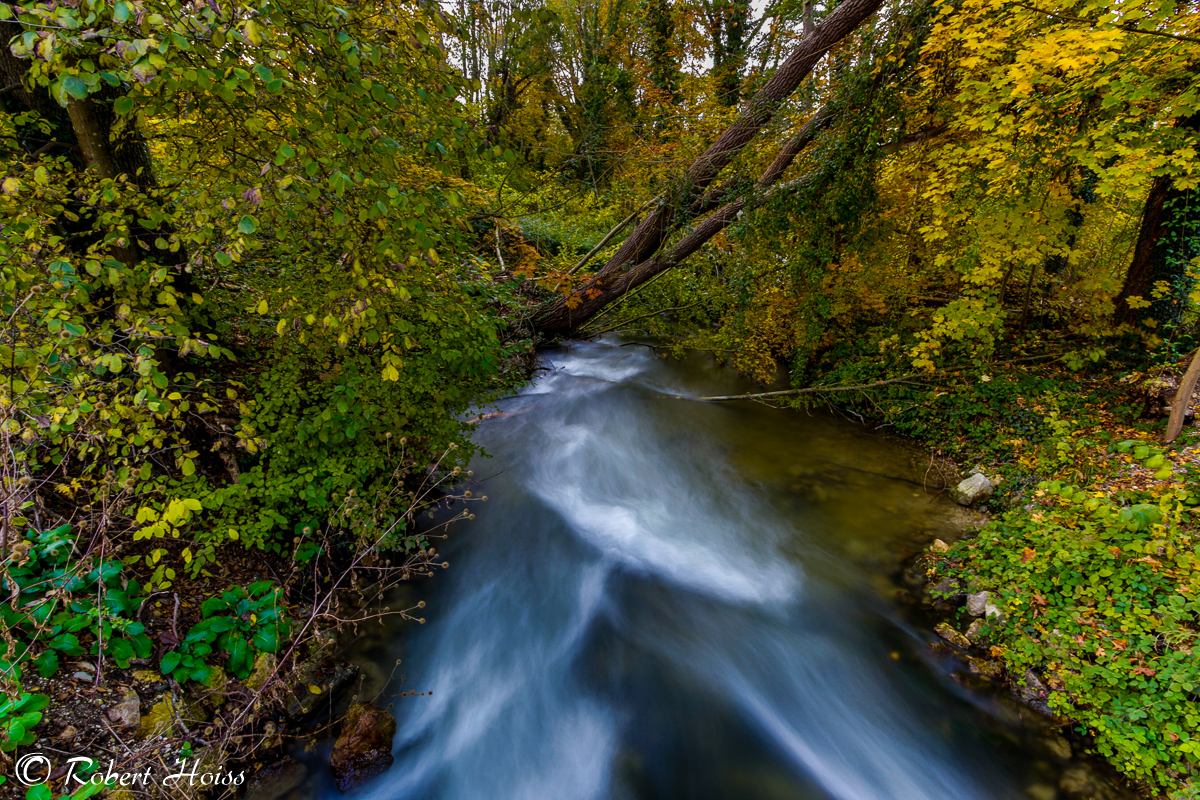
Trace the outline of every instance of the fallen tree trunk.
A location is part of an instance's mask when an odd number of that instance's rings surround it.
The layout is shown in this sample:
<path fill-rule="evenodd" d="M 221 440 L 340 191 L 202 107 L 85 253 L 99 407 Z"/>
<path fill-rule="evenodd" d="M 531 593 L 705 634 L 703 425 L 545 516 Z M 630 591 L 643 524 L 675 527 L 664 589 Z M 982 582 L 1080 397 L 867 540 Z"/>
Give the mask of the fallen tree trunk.
<path fill-rule="evenodd" d="M 764 205 L 781 193 L 810 184 L 817 176 L 813 174 L 804 175 L 781 184 L 774 183 L 807 143 L 803 136 L 809 124 L 788 143 L 756 184 L 755 190 L 722 206 L 699 222 L 667 251 L 656 255 L 629 269 L 619 271 L 612 275 L 604 303 L 614 300 L 665 271 L 677 265 L 701 248 L 710 239 L 734 221 L 744 212 Z M 937 126 L 913 134 L 886 145 L 885 150 L 892 152 L 923 142 L 944 131 L 944 127 Z M 575 326 L 582 325 L 585 320 L 579 320 Z M 600 311 L 599 306 L 589 317 Z"/>
<path fill-rule="evenodd" d="M 686 173 L 627 238 L 599 272 L 567 298 L 561 298 L 550 305 L 535 319 L 535 326 L 541 333 L 564 334 L 587 321 L 609 302 L 690 254 L 736 217 L 747 201 L 743 198 L 719 207 L 664 257 L 654 257 L 672 232 L 720 202 L 725 191 L 706 192 L 718 175 L 772 118 L 780 103 L 790 96 L 821 58 L 834 45 L 851 33 L 880 7 L 882 0 L 846 0 L 824 19 L 820 26 L 802 38 L 797 47 L 731 126 L 694 162 Z M 758 188 L 771 186 L 827 121 L 820 112 L 785 147 L 757 183 Z M 702 231 L 708 234 L 697 241 Z"/>

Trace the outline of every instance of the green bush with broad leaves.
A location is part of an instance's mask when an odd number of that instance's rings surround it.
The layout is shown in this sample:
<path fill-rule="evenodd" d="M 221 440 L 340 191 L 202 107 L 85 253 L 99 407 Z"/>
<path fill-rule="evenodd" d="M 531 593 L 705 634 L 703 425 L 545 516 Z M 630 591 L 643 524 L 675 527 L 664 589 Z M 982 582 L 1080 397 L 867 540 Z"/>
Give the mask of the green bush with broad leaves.
<path fill-rule="evenodd" d="M 137 582 L 127 580 L 121 560 L 90 555 L 81 559 L 73 557 L 76 539 L 67 525 L 36 534 L 13 545 L 5 576 L 0 578 L 0 592 L 14 600 L 0 605 L 0 618 L 8 635 L 0 641 L 0 656 L 5 664 L 17 666 L 29 660 L 43 677 L 49 677 L 58 669 L 60 657 L 101 656 L 126 669 L 134 658 L 148 658 L 153 647 L 143 624 L 137 617 L 141 602 L 141 588 Z"/>
<path fill-rule="evenodd" d="M 1176 487 L 1159 496 L 1120 499 L 1053 481 L 1039 484 L 1040 505 L 1009 512 L 981 530 L 978 536 L 954 543 L 938 571 L 974 589 L 987 589 L 1003 616 L 989 619 L 985 630 L 995 655 L 1002 657 L 1016 675 L 1035 669 L 1051 691 L 1050 706 L 1094 737 L 1098 751 L 1125 774 L 1156 786 L 1170 787 L 1200 764 L 1200 619 L 1200 552 L 1191 525 L 1200 504 L 1200 494 Z M 1155 448 L 1139 441 L 1113 445 L 1154 467 Z"/>
<path fill-rule="evenodd" d="M 291 626 L 280 599 L 281 590 L 267 580 L 244 587 L 232 587 L 216 597 L 206 599 L 201 605 L 200 610 L 203 618 L 190 629 L 178 647 L 164 655 L 160 667 L 162 674 L 172 676 L 181 681 L 191 680 L 202 682 L 209 678 L 211 670 L 205 659 L 216 652 L 225 652 L 227 670 L 240 680 L 250 675 L 256 655 L 261 652 L 276 653 L 291 635 Z"/>

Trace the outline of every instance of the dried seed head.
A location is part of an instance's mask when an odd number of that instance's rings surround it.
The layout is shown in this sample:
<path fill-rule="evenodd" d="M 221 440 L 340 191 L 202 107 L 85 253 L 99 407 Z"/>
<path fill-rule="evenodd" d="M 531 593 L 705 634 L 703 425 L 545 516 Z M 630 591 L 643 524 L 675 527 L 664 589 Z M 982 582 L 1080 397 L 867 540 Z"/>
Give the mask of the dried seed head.
<path fill-rule="evenodd" d="M 424 608 L 426 605 L 425 601 L 419 601 L 417 605 L 419 609 L 420 608 Z"/>
<path fill-rule="evenodd" d="M 390 431 L 385 433 L 385 438 L 387 439 L 391 439 L 393 434 Z"/>
<path fill-rule="evenodd" d="M 443 569 L 445 569 L 449 567 L 449 563 L 447 562 L 443 562 L 441 566 L 442 566 Z"/>
<path fill-rule="evenodd" d="M 472 491 L 468 490 L 464 492 L 464 497 L 468 498 L 472 497 Z"/>

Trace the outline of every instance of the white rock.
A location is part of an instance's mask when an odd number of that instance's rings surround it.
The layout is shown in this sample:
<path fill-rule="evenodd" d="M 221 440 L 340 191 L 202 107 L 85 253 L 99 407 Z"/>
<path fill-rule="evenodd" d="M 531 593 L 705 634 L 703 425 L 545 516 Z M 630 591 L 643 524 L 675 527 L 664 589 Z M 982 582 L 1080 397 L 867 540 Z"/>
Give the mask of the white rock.
<path fill-rule="evenodd" d="M 982 591 L 967 595 L 966 606 L 967 611 L 971 616 L 978 617 L 984 615 L 988 604 L 989 595 L 987 591 Z"/>
<path fill-rule="evenodd" d="M 984 612 L 985 619 L 994 617 L 998 619 L 1002 617 L 1002 613 L 998 607 L 994 604 L 989 603 L 985 605 Z"/>
<path fill-rule="evenodd" d="M 949 492 L 953 500 L 963 506 L 968 506 L 991 495 L 993 488 L 991 482 L 983 474 L 974 474 L 962 481 Z"/>

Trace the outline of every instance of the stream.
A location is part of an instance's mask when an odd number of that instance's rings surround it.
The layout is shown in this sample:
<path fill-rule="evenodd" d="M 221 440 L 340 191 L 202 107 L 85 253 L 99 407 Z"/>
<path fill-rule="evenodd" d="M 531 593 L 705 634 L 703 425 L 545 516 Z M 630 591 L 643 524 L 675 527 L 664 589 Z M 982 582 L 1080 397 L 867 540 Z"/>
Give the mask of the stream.
<path fill-rule="evenodd" d="M 1038 744 L 1046 734 L 1016 721 L 1020 713 L 1001 700 L 968 691 L 947 674 L 955 666 L 930 653 L 931 633 L 907 621 L 889 580 L 903 551 L 953 525 L 958 507 L 923 488 L 923 466 L 916 451 L 833 415 L 776 409 L 755 402 L 705 403 L 681 398 L 751 390 L 743 380 L 708 357 L 664 361 L 646 347 L 599 341 L 546 352 L 546 372 L 478 428 L 477 439 L 489 453 L 473 464 L 476 520 L 455 525 L 441 551 L 452 566 L 416 588 L 428 623 L 364 638 L 354 656 L 387 667 L 404 659 L 388 690 L 432 693 L 390 700 L 398 723 L 393 767 L 351 795 L 374 800 L 864 800 L 1010 798 L 1053 799 L 1066 763 Z M 325 777 L 316 796 L 331 799 L 340 794 Z"/>

